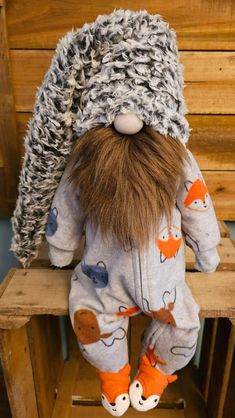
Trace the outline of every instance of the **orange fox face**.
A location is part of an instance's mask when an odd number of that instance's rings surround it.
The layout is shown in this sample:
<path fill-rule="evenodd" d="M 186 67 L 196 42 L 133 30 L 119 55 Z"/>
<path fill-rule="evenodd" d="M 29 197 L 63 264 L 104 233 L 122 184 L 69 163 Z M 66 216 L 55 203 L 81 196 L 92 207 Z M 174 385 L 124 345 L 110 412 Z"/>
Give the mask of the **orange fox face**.
<path fill-rule="evenodd" d="M 177 254 L 182 242 L 182 236 L 181 231 L 178 226 L 172 225 L 169 232 L 168 227 L 163 228 L 160 232 L 157 241 L 156 239 L 156 244 L 158 247 L 160 251 L 160 259 L 161 263 L 168 259 L 175 257 Z"/>
<path fill-rule="evenodd" d="M 142 358 L 138 374 L 130 386 L 129 390 L 132 406 L 140 412 L 147 411 L 153 408 L 157 405 L 164 390 L 168 384 L 173 382 L 178 379 L 176 375 L 166 375 L 156 368 L 152 367 L 151 363 L 145 354 Z"/>
<path fill-rule="evenodd" d="M 158 320 L 163 323 L 170 325 L 173 327 L 176 327 L 176 323 L 174 318 L 171 312 L 169 311 L 173 310 L 174 306 L 173 303 L 171 306 L 169 303 L 168 308 L 161 308 L 160 310 L 156 311 L 152 311 L 152 315 L 151 315 L 153 319 Z"/>
<path fill-rule="evenodd" d="M 129 393 L 130 373 L 130 365 L 126 364 L 122 369 L 115 373 L 109 372 L 104 372 L 96 369 L 97 374 L 98 374 L 101 381 L 101 388 L 102 394 L 101 398 L 103 406 L 109 411 L 111 415 L 116 416 L 121 416 L 128 408 L 130 403 L 129 396 L 128 391 Z"/>
<path fill-rule="evenodd" d="M 193 183 L 189 181 L 185 182 L 185 187 L 187 191 L 187 194 L 185 199 L 184 202 L 185 207 L 189 209 L 194 211 L 203 212 L 207 211 L 210 207 L 210 198 L 208 190 L 206 186 L 203 181 L 198 178 L 197 180 L 193 182 Z"/>
<path fill-rule="evenodd" d="M 176 289 L 173 289 L 171 292 L 167 291 L 165 291 L 162 297 L 163 303 L 164 303 L 164 307 L 156 311 L 151 311 L 151 316 L 152 318 L 161 322 L 173 326 L 171 327 L 176 327 L 176 323 L 173 315 L 172 312 L 174 310 L 176 298 Z"/>

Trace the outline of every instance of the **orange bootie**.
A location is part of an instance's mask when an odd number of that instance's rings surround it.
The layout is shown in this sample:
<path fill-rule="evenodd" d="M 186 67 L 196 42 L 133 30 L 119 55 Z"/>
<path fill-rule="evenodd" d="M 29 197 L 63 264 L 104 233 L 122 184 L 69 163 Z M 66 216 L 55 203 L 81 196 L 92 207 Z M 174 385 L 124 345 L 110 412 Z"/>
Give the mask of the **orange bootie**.
<path fill-rule="evenodd" d="M 117 372 L 103 372 L 97 369 L 95 369 L 101 381 L 101 402 L 104 407 L 111 415 L 116 416 L 122 416 L 126 411 L 129 407 L 130 403 L 129 393 L 130 377 L 130 366 L 131 365 L 127 364 Z"/>
<path fill-rule="evenodd" d="M 168 384 L 177 380 L 177 375 L 166 375 L 158 369 L 151 366 L 151 363 L 145 354 L 141 357 L 141 361 L 138 373 L 134 380 L 130 386 L 129 391 L 130 400 L 132 407 L 139 411 L 147 411 L 156 407 L 164 390 Z"/>

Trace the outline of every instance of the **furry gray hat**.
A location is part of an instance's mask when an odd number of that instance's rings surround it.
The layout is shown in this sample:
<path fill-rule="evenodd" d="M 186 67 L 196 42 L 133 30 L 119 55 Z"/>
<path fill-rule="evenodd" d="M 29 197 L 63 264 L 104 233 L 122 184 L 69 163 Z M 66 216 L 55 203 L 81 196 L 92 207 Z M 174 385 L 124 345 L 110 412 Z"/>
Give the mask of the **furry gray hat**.
<path fill-rule="evenodd" d="M 107 126 L 113 123 L 118 115 L 132 112 L 144 123 L 154 128 L 163 135 L 169 135 L 186 143 L 190 130 L 185 115 L 187 111 L 183 95 L 184 82 L 183 77 L 183 67 L 179 60 L 175 31 L 158 15 L 150 15 L 146 10 L 136 11 L 118 9 L 107 15 L 99 15 L 93 23 L 85 24 L 82 28 L 68 32 L 58 43 L 55 54 L 41 86 L 37 91 L 32 117 L 29 122 L 25 140 L 25 155 L 19 183 L 19 194 L 12 221 L 14 235 L 11 248 L 25 268 L 36 255 L 44 234 L 49 210 L 54 194 L 63 172 L 73 144 L 84 133 L 94 127 L 101 125 Z"/>

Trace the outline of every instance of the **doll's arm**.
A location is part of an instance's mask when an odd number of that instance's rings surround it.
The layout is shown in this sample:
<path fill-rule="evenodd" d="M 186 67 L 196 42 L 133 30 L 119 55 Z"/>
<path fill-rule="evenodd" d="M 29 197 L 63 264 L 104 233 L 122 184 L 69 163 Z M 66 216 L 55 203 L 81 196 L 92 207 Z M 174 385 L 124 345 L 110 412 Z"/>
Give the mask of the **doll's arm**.
<path fill-rule="evenodd" d="M 182 219 L 182 228 L 184 232 L 186 244 L 194 251 L 196 259 L 195 268 L 200 271 L 207 272 L 211 272 L 215 271 L 220 261 L 220 259 L 216 247 L 220 240 L 220 233 L 214 209 L 213 204 L 201 172 L 196 161 L 191 152 L 187 150 L 189 157 L 189 161 L 186 165 L 186 180 L 181 185 L 178 191 L 177 198 L 177 205 L 181 213 Z"/>
<path fill-rule="evenodd" d="M 54 196 L 48 218 L 46 230 L 46 238 L 49 244 L 49 257 L 52 264 L 59 267 L 65 266 L 71 263 L 75 250 L 78 246 L 82 235 L 84 220 L 80 207 L 79 190 L 73 191 L 71 185 L 68 180 L 70 170 L 67 166 Z"/>

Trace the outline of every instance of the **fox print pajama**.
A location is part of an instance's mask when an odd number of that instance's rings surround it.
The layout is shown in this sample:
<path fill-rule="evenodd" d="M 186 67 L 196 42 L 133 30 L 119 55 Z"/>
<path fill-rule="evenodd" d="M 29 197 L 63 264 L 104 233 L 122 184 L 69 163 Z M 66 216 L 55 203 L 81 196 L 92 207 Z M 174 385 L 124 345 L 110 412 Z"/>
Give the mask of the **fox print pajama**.
<path fill-rule="evenodd" d="M 69 297 L 69 311 L 72 325 L 83 356 L 96 368 L 102 371 L 117 372 L 128 363 L 127 334 L 129 317 L 143 313 L 152 318 L 149 327 L 143 332 L 141 354 L 146 354 L 154 367 L 159 368 L 163 373 L 171 374 L 186 365 L 195 353 L 198 334 L 200 328 L 199 309 L 185 280 L 185 244 L 191 247 L 195 254 L 196 261 L 195 266 L 199 271 L 211 272 L 215 270 L 219 262 L 219 257 L 215 247 L 219 243 L 220 237 L 219 229 L 210 196 L 199 168 L 192 154 L 188 150 L 189 160 L 186 166 L 186 179 L 179 188 L 173 211 L 171 224 L 168 228 L 165 218 L 160 219 L 157 236 L 151 236 L 148 245 L 143 249 L 130 248 L 122 249 L 115 237 L 108 235 L 105 239 L 101 235 L 99 227 L 95 229 L 89 219 L 84 220 L 79 201 L 79 190 L 72 192 L 70 185 L 67 181 L 69 165 L 65 171 L 54 197 L 47 224 L 46 235 L 49 246 L 49 256 L 52 264 L 62 267 L 71 263 L 75 250 L 78 246 L 83 230 L 85 230 L 85 248 L 81 262 L 75 267 L 71 279 L 71 287 Z"/>

